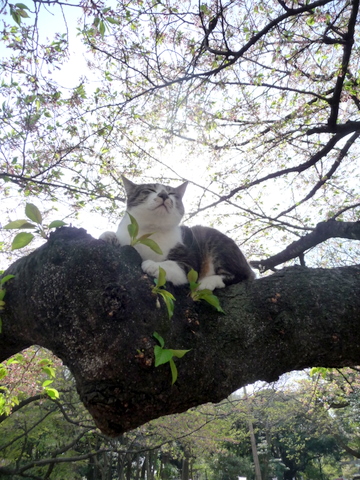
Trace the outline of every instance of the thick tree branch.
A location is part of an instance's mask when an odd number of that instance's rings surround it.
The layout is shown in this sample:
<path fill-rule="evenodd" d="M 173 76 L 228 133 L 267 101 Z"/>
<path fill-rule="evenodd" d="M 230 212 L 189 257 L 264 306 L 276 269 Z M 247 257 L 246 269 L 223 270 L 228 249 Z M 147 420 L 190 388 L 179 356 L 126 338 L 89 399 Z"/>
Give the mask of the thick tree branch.
<path fill-rule="evenodd" d="M 332 220 L 325 222 L 320 222 L 313 231 L 290 244 L 286 249 L 271 257 L 260 261 L 251 261 L 251 266 L 264 272 L 292 259 L 299 257 L 311 248 L 331 238 L 344 238 L 352 240 L 360 240 L 360 222 L 343 222 Z"/>
<path fill-rule="evenodd" d="M 47 244 L 13 264 L 6 273 L 14 273 L 16 277 L 7 283 L 6 308 L 2 314 L 4 331 L 0 336 L 0 361 L 33 343 L 44 346 L 60 357 L 73 373 L 81 399 L 103 432 L 115 436 L 159 416 L 182 411 L 205 402 L 218 402 L 240 387 L 258 380 L 272 381 L 285 372 L 312 366 L 339 367 L 360 364 L 360 266 L 328 270 L 299 268 L 286 269 L 272 276 L 251 282 L 231 286 L 216 292 L 226 313 L 221 315 L 207 305 L 193 302 L 186 287 L 171 289 L 177 299 L 174 317 L 169 321 L 165 306 L 157 307 L 156 297 L 151 292 L 153 281 L 141 272 L 141 258 L 132 247 L 115 247 L 90 237 L 85 231 L 72 228 L 63 228 L 52 234 Z M 176 360 L 179 375 L 176 383 L 172 385 L 169 365 L 154 366 L 154 332 L 158 332 L 165 340 L 165 348 L 192 349 L 182 358 Z"/>

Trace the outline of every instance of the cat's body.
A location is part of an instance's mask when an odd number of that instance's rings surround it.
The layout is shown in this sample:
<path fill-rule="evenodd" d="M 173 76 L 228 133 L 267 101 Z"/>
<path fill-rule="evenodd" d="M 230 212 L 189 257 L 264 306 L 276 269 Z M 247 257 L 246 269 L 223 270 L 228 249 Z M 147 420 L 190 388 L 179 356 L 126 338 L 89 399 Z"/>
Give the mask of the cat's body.
<path fill-rule="evenodd" d="M 162 251 L 162 256 L 156 253 L 146 245 L 138 244 L 135 247 L 143 259 L 142 268 L 144 272 L 157 278 L 160 265 L 166 272 L 166 279 L 176 285 L 188 284 L 187 275 L 188 271 L 192 268 L 199 273 L 200 289 L 206 289 L 222 288 L 230 284 L 253 278 L 254 274 L 242 253 L 233 240 L 213 228 L 197 226 L 191 228 L 179 225 L 184 212 L 182 200 L 187 184 L 174 188 L 158 184 L 147 184 L 137 185 L 122 177 L 127 195 L 127 210 L 136 220 L 139 226 L 138 239 L 144 234 L 152 233 L 150 238 L 158 244 Z M 100 238 L 111 243 L 123 245 L 129 245 L 131 241 L 128 229 L 130 222 L 129 217 L 126 213 L 119 225 L 117 232 L 104 232 Z"/>

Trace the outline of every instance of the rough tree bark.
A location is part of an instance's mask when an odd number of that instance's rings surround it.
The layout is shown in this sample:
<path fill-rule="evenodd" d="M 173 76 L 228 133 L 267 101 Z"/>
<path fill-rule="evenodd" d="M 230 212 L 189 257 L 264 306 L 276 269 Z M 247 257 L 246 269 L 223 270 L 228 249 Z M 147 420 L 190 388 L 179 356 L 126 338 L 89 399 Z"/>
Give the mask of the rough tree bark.
<path fill-rule="evenodd" d="M 155 296 L 150 292 L 154 282 L 141 272 L 141 259 L 132 247 L 115 247 L 93 238 L 84 231 L 73 228 L 62 228 L 53 233 L 48 242 L 31 254 L 15 262 L 6 272 L 16 276 L 7 283 L 6 308 L 2 313 L 3 329 L 0 339 L 0 361 L 34 343 L 48 348 L 63 360 L 75 377 L 80 397 L 104 434 L 115 436 L 159 416 L 182 411 L 205 402 L 218 402 L 240 387 L 258 380 L 272 381 L 285 372 L 312 366 L 341 367 L 360 363 L 360 266 L 325 270 L 294 267 L 255 281 L 231 286 L 216 292 L 226 314 L 217 313 L 209 305 L 192 302 L 185 287 L 173 289 L 176 299 L 175 313 L 171 321 L 161 300 L 161 308 L 157 308 Z M 152 337 L 155 331 L 162 335 L 168 348 L 191 349 L 183 358 L 176 361 L 179 374 L 177 382 L 171 386 L 171 372 L 168 364 L 155 368 L 153 350 L 156 340 Z"/>

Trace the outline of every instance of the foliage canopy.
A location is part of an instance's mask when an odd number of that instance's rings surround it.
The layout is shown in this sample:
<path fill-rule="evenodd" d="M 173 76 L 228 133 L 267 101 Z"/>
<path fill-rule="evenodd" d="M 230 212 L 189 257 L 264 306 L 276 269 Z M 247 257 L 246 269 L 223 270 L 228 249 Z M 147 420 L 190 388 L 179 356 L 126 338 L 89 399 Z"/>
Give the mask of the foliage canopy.
<path fill-rule="evenodd" d="M 248 241 L 247 250 L 256 259 L 276 253 L 294 240 L 308 238 L 309 243 L 297 247 L 295 257 L 331 237 L 359 238 L 358 233 L 339 231 L 336 221 L 356 222 L 359 218 L 359 171 L 357 159 L 359 128 L 359 35 L 357 29 L 358 2 L 345 0 L 228 2 L 215 1 L 193 2 L 139 0 L 132 2 L 75 2 L 71 6 L 58 1 L 11 5 L 4 2 L 2 39 L 7 48 L 2 62 L 0 187 L 3 195 L 13 196 L 19 192 L 27 196 L 65 202 L 68 215 L 73 215 L 86 206 L 94 211 L 116 215 L 123 202 L 123 192 L 118 180 L 121 174 L 148 179 L 158 178 L 165 183 L 189 178 L 193 185 L 189 218 L 203 213 L 200 221 L 221 224 L 242 242 Z M 333 241 L 324 259 L 321 252 L 309 258 L 310 264 L 352 262 L 359 257 L 353 245 Z M 56 73 L 67 65 L 72 42 L 82 51 L 89 68 L 79 77 L 73 60 L 71 88 L 62 86 L 64 79 Z M 46 10 L 55 16 L 57 32 L 46 32 L 43 21 Z M 319 237 L 316 224 L 331 221 L 329 235 Z M 292 256 L 288 252 L 276 261 L 281 264 Z"/>

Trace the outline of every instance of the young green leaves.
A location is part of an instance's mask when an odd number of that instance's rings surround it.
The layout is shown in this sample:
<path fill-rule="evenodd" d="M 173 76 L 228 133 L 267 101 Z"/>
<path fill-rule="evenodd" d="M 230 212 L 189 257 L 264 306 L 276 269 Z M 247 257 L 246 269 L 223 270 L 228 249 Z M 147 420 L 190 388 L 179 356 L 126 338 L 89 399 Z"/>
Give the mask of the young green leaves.
<path fill-rule="evenodd" d="M 101 15 L 99 16 L 100 15 L 95 16 L 93 23 L 93 27 L 100 33 L 101 37 L 104 37 L 107 27 L 109 30 L 109 24 L 115 25 L 119 25 L 120 24 L 119 20 L 113 17 L 108 16 L 106 15 L 110 12 L 111 14 L 111 9 L 110 7 L 106 7 L 97 13 Z"/>
<path fill-rule="evenodd" d="M 195 301 L 203 300 L 210 304 L 219 312 L 225 313 L 221 307 L 218 299 L 211 290 L 207 289 L 201 290 L 197 289 L 201 283 L 197 283 L 198 274 L 195 270 L 191 269 L 187 276 L 189 282 L 191 298 Z M 138 238 L 139 228 L 137 221 L 128 211 L 127 213 L 131 222 L 128 226 L 128 231 L 131 241 L 130 245 L 134 246 L 138 244 L 142 244 L 147 246 L 157 253 L 161 255 L 162 252 L 159 246 L 156 242 L 149 238 L 154 232 L 145 234 Z M 173 317 L 175 297 L 169 292 L 163 288 L 166 282 L 166 271 L 161 267 L 159 267 L 159 274 L 157 279 L 154 279 L 155 287 L 153 287 L 152 292 L 157 295 L 161 295 L 165 302 L 168 312 L 169 318 Z"/>
<path fill-rule="evenodd" d="M 43 238 L 47 239 L 48 237 L 45 227 L 48 230 L 66 225 L 66 223 L 60 220 L 56 220 L 52 222 L 46 227 L 42 224 L 43 221 L 42 216 L 38 208 L 34 204 L 30 203 L 26 203 L 25 212 L 28 219 L 22 219 L 13 221 L 4 226 L 4 229 L 17 229 L 21 230 L 26 229 L 35 229 L 35 232 L 39 234 Z M 20 232 L 14 237 L 11 248 L 13 250 L 23 248 L 31 242 L 35 236 L 31 233 L 27 232 Z"/>
<path fill-rule="evenodd" d="M 155 286 L 153 287 L 152 292 L 157 295 L 161 295 L 164 301 L 168 311 L 169 319 L 173 316 L 174 310 L 174 305 L 175 297 L 169 292 L 163 288 L 166 282 L 166 274 L 165 270 L 161 267 L 159 267 L 159 277 L 154 279 Z"/>
<path fill-rule="evenodd" d="M 5 283 L 15 277 L 14 276 L 14 275 L 9 274 L 0 279 L 0 311 L 4 310 L 5 305 L 4 296 L 5 298 L 6 289 L 2 287 Z M 0 335 L 2 332 L 2 320 L 0 316 Z"/>
<path fill-rule="evenodd" d="M 128 212 L 127 213 L 131 222 L 128 226 L 128 230 L 131 240 L 130 246 L 134 246 L 137 244 L 142 244 L 147 246 L 156 253 L 162 256 L 162 251 L 158 244 L 153 240 L 149 238 L 154 232 L 142 235 L 139 239 L 137 236 L 139 231 L 139 227 L 137 222 L 135 218 Z"/>
<path fill-rule="evenodd" d="M 195 301 L 199 301 L 201 300 L 205 301 L 214 307 L 218 312 L 225 313 L 221 307 L 218 297 L 214 295 L 212 291 L 208 289 L 198 290 L 200 283 L 197 283 L 198 278 L 198 274 L 195 270 L 191 269 L 187 276 L 189 283 L 190 290 L 190 294 L 191 298 Z"/>
<path fill-rule="evenodd" d="M 43 388 L 45 393 L 53 400 L 58 399 L 59 397 L 59 393 L 57 389 L 48 386 L 53 383 L 53 382 L 56 377 L 56 371 L 54 367 L 52 366 L 52 362 L 47 359 L 44 359 L 40 361 L 39 365 L 41 366 L 42 370 L 49 378 L 41 383 L 41 385 Z"/>
<path fill-rule="evenodd" d="M 158 341 L 159 345 L 154 346 L 155 363 L 155 367 L 156 367 L 169 362 L 172 376 L 172 385 L 176 382 L 178 375 L 177 368 L 174 361 L 174 357 L 178 358 L 182 358 L 186 353 L 191 350 L 184 350 L 166 349 L 164 348 L 165 342 L 163 338 L 156 332 L 154 332 L 153 337 Z"/>
<path fill-rule="evenodd" d="M 17 354 L 4 362 L 0 364 L 0 381 L 1 385 L 0 392 L 0 415 L 9 415 L 13 407 L 20 404 L 20 398 L 24 398 L 24 393 L 22 385 L 23 381 L 18 379 L 25 378 L 25 385 L 31 384 L 30 388 L 34 394 L 38 392 L 48 396 L 53 400 L 59 399 L 59 393 L 57 389 L 50 387 L 56 377 L 56 370 L 53 361 L 45 358 L 38 361 L 37 355 L 27 353 L 23 354 Z M 8 381 L 6 378 L 11 372 L 13 364 L 18 366 L 17 375 L 12 375 L 13 379 Z M 44 380 L 44 375 L 48 378 Z"/>
<path fill-rule="evenodd" d="M 29 11 L 29 7 L 22 3 L 16 3 L 15 5 L 11 4 L 9 4 L 10 9 L 10 13 L 14 21 L 19 25 L 21 25 L 22 19 L 23 18 L 29 18 L 27 11 Z"/>
<path fill-rule="evenodd" d="M 198 290 L 200 283 L 197 284 L 198 274 L 195 270 L 191 269 L 187 276 L 189 283 L 190 291 L 190 295 L 193 301 L 205 301 L 214 307 L 218 312 L 225 313 L 220 304 L 218 297 L 214 295 L 212 291 L 208 289 Z M 166 274 L 165 270 L 161 267 L 159 267 L 159 274 L 157 279 L 154 279 L 155 287 L 153 287 L 152 292 L 157 295 L 161 295 L 166 305 L 168 312 L 169 318 L 172 318 L 174 311 L 174 301 L 176 300 L 174 296 L 164 288 L 166 281 Z"/>

